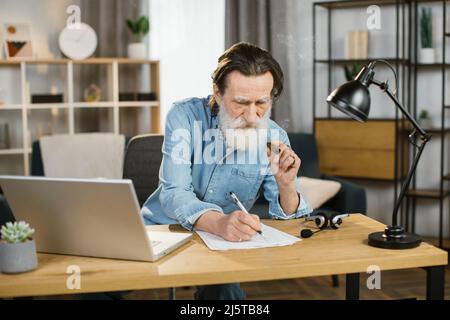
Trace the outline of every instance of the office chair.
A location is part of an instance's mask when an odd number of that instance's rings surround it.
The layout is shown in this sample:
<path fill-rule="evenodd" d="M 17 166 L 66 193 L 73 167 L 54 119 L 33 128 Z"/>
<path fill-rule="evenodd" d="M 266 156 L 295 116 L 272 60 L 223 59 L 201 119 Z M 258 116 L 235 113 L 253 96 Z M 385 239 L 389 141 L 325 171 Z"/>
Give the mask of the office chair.
<path fill-rule="evenodd" d="M 123 178 L 132 180 L 140 206 L 142 207 L 149 196 L 157 189 L 159 182 L 159 169 L 161 165 L 162 157 L 162 147 L 164 135 L 147 134 L 133 137 L 129 142 L 126 148 L 123 172 Z"/>

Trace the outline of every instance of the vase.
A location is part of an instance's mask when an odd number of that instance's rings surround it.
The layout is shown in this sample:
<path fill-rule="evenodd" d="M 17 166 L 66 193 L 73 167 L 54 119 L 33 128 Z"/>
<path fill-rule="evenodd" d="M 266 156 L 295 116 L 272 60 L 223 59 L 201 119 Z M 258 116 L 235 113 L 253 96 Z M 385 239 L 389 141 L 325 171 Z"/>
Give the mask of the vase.
<path fill-rule="evenodd" d="M 435 49 L 433 48 L 422 48 L 420 52 L 420 62 L 424 64 L 432 64 L 436 62 L 435 59 Z"/>
<path fill-rule="evenodd" d="M 419 119 L 419 123 L 421 127 L 425 129 L 425 130 L 433 128 L 433 123 L 432 119 L 428 118 L 423 118 L 425 119 Z"/>
<path fill-rule="evenodd" d="M 0 272 L 5 273 L 11 274 L 27 272 L 34 270 L 37 266 L 37 259 L 36 248 L 34 239 L 25 242 L 19 243 L 9 243 L 2 241 L 0 243 Z"/>
<path fill-rule="evenodd" d="M 128 45 L 128 49 L 127 54 L 128 52 L 128 58 L 133 59 L 142 59 L 140 60 L 146 59 L 146 48 L 145 43 L 141 42 L 137 42 L 135 43 L 131 43 Z"/>

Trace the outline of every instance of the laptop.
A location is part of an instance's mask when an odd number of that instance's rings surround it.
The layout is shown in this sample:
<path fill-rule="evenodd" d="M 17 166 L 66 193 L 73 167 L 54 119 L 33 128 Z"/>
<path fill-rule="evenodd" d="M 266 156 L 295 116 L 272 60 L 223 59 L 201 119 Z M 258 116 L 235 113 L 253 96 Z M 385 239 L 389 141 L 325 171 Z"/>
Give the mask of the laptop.
<path fill-rule="evenodd" d="M 16 219 L 28 222 L 35 231 L 34 239 L 39 252 L 141 261 L 154 261 L 166 255 L 187 242 L 192 238 L 192 233 L 157 232 L 151 231 L 145 226 L 133 185 L 131 180 L 84 179 L 36 177 L 11 176 L 0 176 L 0 185 Z"/>

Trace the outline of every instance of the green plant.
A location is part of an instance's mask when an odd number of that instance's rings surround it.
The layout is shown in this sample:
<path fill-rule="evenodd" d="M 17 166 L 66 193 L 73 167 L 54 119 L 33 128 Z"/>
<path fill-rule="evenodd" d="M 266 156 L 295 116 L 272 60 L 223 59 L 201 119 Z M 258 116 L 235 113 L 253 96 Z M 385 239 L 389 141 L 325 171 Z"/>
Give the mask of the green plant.
<path fill-rule="evenodd" d="M 2 226 L 1 231 L 1 238 L 8 243 L 21 243 L 30 240 L 35 231 L 34 229 L 30 228 L 29 224 L 23 221 L 18 222 L 9 222 Z"/>
<path fill-rule="evenodd" d="M 422 8 L 422 12 L 420 21 L 421 29 L 421 42 L 422 48 L 432 48 L 433 29 L 432 22 L 432 12 L 431 8 Z"/>
<path fill-rule="evenodd" d="M 126 20 L 128 27 L 135 37 L 140 41 L 141 41 L 143 37 L 147 35 L 150 30 L 150 25 L 149 20 L 147 16 L 141 16 L 134 20 L 135 21 L 128 19 Z"/>
<path fill-rule="evenodd" d="M 428 119 L 429 117 L 429 112 L 426 110 L 421 110 L 421 111 L 419 115 L 419 119 L 424 120 L 424 119 Z"/>
<path fill-rule="evenodd" d="M 351 65 L 345 65 L 344 68 L 345 76 L 347 81 L 349 81 L 354 80 L 357 75 L 361 69 L 363 64 L 355 62 Z"/>

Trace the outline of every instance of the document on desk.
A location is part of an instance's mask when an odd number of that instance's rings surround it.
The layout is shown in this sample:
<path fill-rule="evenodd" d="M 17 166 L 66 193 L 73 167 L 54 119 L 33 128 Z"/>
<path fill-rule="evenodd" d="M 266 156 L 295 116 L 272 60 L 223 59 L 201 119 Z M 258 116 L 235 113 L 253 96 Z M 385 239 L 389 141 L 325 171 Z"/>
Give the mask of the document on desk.
<path fill-rule="evenodd" d="M 263 224 L 262 225 L 262 235 L 258 234 L 254 235 L 249 241 L 237 242 L 231 242 L 224 239 L 223 238 L 204 231 L 196 231 L 197 233 L 206 244 L 210 250 L 229 250 L 250 249 L 271 247 L 291 245 L 301 240 L 301 239 Z"/>

